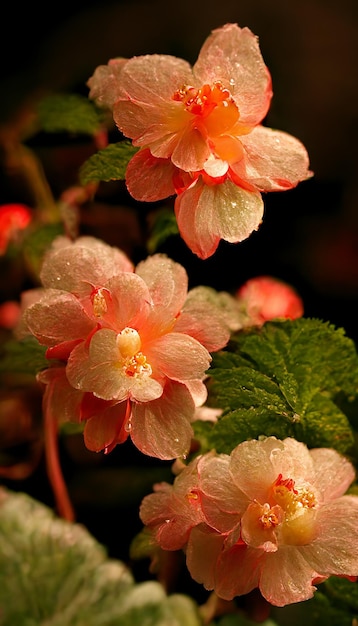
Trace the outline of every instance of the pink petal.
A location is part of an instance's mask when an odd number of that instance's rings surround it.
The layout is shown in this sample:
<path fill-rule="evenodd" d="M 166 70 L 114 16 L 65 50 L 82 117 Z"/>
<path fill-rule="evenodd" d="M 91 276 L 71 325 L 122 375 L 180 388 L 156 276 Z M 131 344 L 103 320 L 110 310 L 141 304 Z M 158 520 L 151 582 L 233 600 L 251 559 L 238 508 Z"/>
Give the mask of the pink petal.
<path fill-rule="evenodd" d="M 196 407 L 199 407 L 206 401 L 208 393 L 206 386 L 202 380 L 192 380 L 184 382 L 191 394 Z M 195 414 L 194 418 L 195 420 L 199 418 Z"/>
<path fill-rule="evenodd" d="M 178 196 L 175 202 L 175 211 L 180 233 L 190 249 L 202 259 L 209 258 L 215 251 L 221 238 L 232 243 L 237 243 L 249 237 L 251 233 L 259 228 L 263 214 L 263 202 L 260 193 L 245 190 L 228 181 L 215 185 L 206 185 L 199 179 L 195 185 L 191 187 Z"/>
<path fill-rule="evenodd" d="M 240 138 L 245 150 L 245 158 L 232 166 L 233 171 L 242 179 L 253 185 L 260 191 L 276 191 L 289 189 L 296 186 L 299 182 L 310 178 L 312 174 L 309 169 L 309 158 L 305 147 L 298 139 L 284 132 L 270 129 L 263 126 L 257 126 L 252 132 Z"/>
<path fill-rule="evenodd" d="M 227 343 L 230 337 L 230 332 L 218 300 L 216 300 L 217 293 L 213 290 L 203 287 L 197 287 L 189 292 L 182 311 L 176 323 L 175 328 L 176 332 L 183 332 L 189 334 L 200 342 L 210 352 L 216 351 L 223 348 Z"/>
<path fill-rule="evenodd" d="M 153 54 L 134 57 L 127 62 L 121 74 L 121 86 L 122 96 L 134 101 L 155 104 L 161 101 L 171 100 L 174 93 L 185 84 L 191 84 L 193 79 L 192 72 L 190 65 L 187 61 L 168 55 Z"/>
<path fill-rule="evenodd" d="M 240 121 L 250 125 L 255 125 L 263 119 L 268 111 L 272 95 L 270 74 L 264 62 L 260 51 L 257 37 L 247 28 L 240 29 L 236 24 L 229 24 L 214 30 L 202 46 L 198 59 L 194 66 L 193 71 L 197 82 L 213 84 L 217 80 L 221 81 L 226 88 L 230 90 L 240 111 Z"/>
<path fill-rule="evenodd" d="M 260 502 L 266 502 L 269 490 L 271 486 L 277 478 L 278 474 L 278 469 L 272 465 L 272 458 L 281 451 L 285 449 L 282 441 L 278 440 L 273 436 L 263 440 L 252 440 L 246 441 L 238 445 L 231 453 L 230 469 L 233 480 L 238 489 L 244 493 L 251 500 L 256 500 Z"/>
<path fill-rule="evenodd" d="M 188 281 L 187 273 L 184 267 L 163 254 L 154 254 L 138 264 L 136 268 L 136 273 L 145 283 L 149 290 L 152 301 L 154 305 L 161 317 L 171 318 L 171 322 L 177 316 L 185 301 L 187 295 Z"/>
<path fill-rule="evenodd" d="M 90 99 L 94 100 L 99 107 L 103 107 L 112 108 L 119 95 L 120 78 L 123 67 L 127 60 L 123 58 L 117 58 L 109 61 L 107 65 L 101 65 L 97 67 L 94 73 L 87 82 L 87 86 L 90 88 L 89 97 Z"/>
<path fill-rule="evenodd" d="M 187 124 L 183 131 L 177 135 L 175 146 L 171 155 L 171 160 L 176 167 L 187 172 L 198 171 L 202 170 L 206 161 L 209 157 L 211 152 L 206 137 L 203 137 L 200 131 Z"/>
<path fill-rule="evenodd" d="M 211 357 L 207 350 L 197 341 L 188 335 L 173 332 L 158 338 L 145 347 L 146 356 L 148 361 L 152 366 L 154 375 L 163 375 L 171 379 L 179 381 L 184 381 L 192 379 L 201 379 L 211 363 Z"/>
<path fill-rule="evenodd" d="M 147 286 L 142 278 L 135 273 L 121 273 L 111 279 L 105 284 L 111 295 L 112 320 L 113 328 L 119 332 L 128 326 L 136 328 L 143 323 L 152 307 L 151 297 Z"/>
<path fill-rule="evenodd" d="M 163 395 L 158 399 L 144 404 L 140 403 L 134 405 L 131 426 L 131 437 L 135 446 L 145 454 L 162 459 L 174 459 L 188 454 L 193 433 L 191 425 L 191 421 L 195 408 L 191 395 L 184 385 L 168 381 L 164 389 Z"/>
<path fill-rule="evenodd" d="M 126 170 L 126 185 L 130 194 L 137 200 L 142 201 L 152 202 L 166 198 L 174 194 L 175 192 L 173 181 L 173 177 L 176 170 L 172 163 L 169 159 L 161 159 L 153 157 L 149 149 L 143 149 L 138 151 L 130 161 Z"/>
<path fill-rule="evenodd" d="M 47 385 L 44 397 L 44 403 L 46 410 L 50 411 L 53 417 L 60 424 L 66 421 L 78 422 L 80 418 L 80 408 L 83 397 L 83 393 L 73 388 L 69 383 L 66 375 L 65 366 L 48 369 L 38 373 L 37 380 Z"/>
<path fill-rule="evenodd" d="M 231 600 L 236 596 L 244 595 L 258 587 L 261 568 L 266 554 L 254 549 L 247 548 L 245 545 L 238 543 L 227 549 L 224 549 L 219 556 L 216 564 L 215 591 L 220 597 L 226 600 Z"/>
<path fill-rule="evenodd" d="M 173 119 L 172 110 L 180 110 L 180 106 L 172 98 L 175 92 L 185 84 L 190 84 L 192 80 L 192 74 L 190 66 L 186 61 L 167 55 L 146 55 L 144 56 L 134 57 L 126 63 L 121 74 L 121 95 L 113 110 L 114 119 L 118 127 L 124 135 L 133 139 L 136 145 L 145 145 L 154 140 L 165 136 L 169 133 L 177 130 L 176 123 L 172 128 Z M 146 132 L 150 133 L 147 138 Z"/>
<path fill-rule="evenodd" d="M 70 291 L 80 297 L 90 293 L 93 285 L 102 286 L 108 279 L 122 271 L 133 271 L 133 266 L 125 254 L 118 249 L 110 246 L 97 239 L 89 237 L 83 237 L 73 243 L 68 240 L 64 243 L 65 238 L 60 238 L 59 245 L 50 250 L 45 257 L 41 272 L 41 279 L 44 287 Z"/>
<path fill-rule="evenodd" d="M 129 430 L 125 431 L 126 419 L 126 401 L 115 405 L 110 405 L 97 415 L 92 417 L 86 421 L 84 432 L 84 441 L 87 448 L 92 451 L 97 452 L 111 448 L 118 443 L 122 443 L 129 437 Z"/>
<path fill-rule="evenodd" d="M 211 590 L 215 588 L 216 578 L 215 566 L 223 545 L 224 537 L 214 532 L 203 524 L 192 529 L 186 550 L 186 563 L 189 571 L 193 579 L 197 582 L 202 584 L 207 590 Z"/>
<path fill-rule="evenodd" d="M 54 346 L 60 343 L 78 339 L 85 338 L 92 331 L 95 326 L 95 322 L 88 317 L 80 302 L 71 294 L 55 289 L 48 289 L 43 292 L 40 300 L 28 308 L 24 313 L 24 322 L 35 337 L 43 344 L 49 346 Z"/>
<path fill-rule="evenodd" d="M 353 481 L 355 476 L 355 472 L 351 463 L 343 456 L 333 449 L 321 448 L 323 449 L 314 449 L 310 451 L 316 470 L 316 478 L 312 483 L 317 489 L 326 503 L 344 494 Z"/>
<path fill-rule="evenodd" d="M 336 575 L 347 576 L 358 576 L 358 497 L 346 495 L 318 509 L 317 525 L 319 529 L 319 536 L 309 545 L 299 547 L 302 553 L 306 559 L 318 573 L 324 576 Z"/>
<path fill-rule="evenodd" d="M 311 583 L 318 575 L 314 568 L 307 561 L 298 549 L 292 546 L 280 547 L 279 552 L 267 554 L 262 568 L 259 586 L 262 594 L 268 602 L 276 606 L 282 606 L 306 600 L 312 597 L 316 588 Z"/>

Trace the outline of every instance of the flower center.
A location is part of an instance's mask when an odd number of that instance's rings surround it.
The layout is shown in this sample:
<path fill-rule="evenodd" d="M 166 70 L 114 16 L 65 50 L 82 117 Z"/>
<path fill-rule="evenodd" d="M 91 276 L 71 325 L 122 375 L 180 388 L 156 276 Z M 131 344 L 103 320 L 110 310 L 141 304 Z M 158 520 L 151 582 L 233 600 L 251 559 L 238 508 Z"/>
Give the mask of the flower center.
<path fill-rule="evenodd" d="M 204 84 L 200 89 L 185 85 L 176 91 L 173 95 L 173 100 L 182 102 L 187 112 L 195 116 L 195 126 L 206 131 L 206 134 L 210 136 L 216 136 L 221 134 L 230 130 L 239 119 L 240 115 L 239 110 L 229 90 L 224 87 L 219 80 L 212 85 Z"/>
<path fill-rule="evenodd" d="M 140 351 L 141 347 L 141 341 L 139 333 L 134 329 L 126 326 L 117 336 L 116 342 L 120 355 L 120 365 L 125 374 L 130 377 L 149 376 L 152 374 L 152 369 L 150 365 L 147 361 L 145 355 Z"/>
<path fill-rule="evenodd" d="M 314 492 L 306 487 L 297 488 L 293 479 L 289 478 L 284 479 L 280 473 L 271 489 L 273 502 L 281 508 L 284 514 L 284 519 L 281 528 L 281 537 L 284 542 L 294 545 L 303 545 L 310 542 L 314 538 L 316 530 L 315 522 L 317 501 Z"/>
<path fill-rule="evenodd" d="M 93 310 L 95 316 L 100 318 L 107 312 L 108 308 L 106 298 L 104 294 L 106 290 L 102 288 L 97 288 L 91 295 Z"/>

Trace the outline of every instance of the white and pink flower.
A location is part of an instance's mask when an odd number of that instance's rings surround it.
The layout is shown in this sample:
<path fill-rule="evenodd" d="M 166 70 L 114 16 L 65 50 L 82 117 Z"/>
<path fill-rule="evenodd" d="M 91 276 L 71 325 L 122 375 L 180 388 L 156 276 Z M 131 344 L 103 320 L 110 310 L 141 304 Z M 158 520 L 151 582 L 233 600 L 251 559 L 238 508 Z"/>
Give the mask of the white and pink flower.
<path fill-rule="evenodd" d="M 205 42 L 193 67 L 185 61 L 169 55 L 147 55 L 110 61 L 108 66 L 99 66 L 89 80 L 90 96 L 99 105 L 112 109 L 114 120 L 120 130 L 139 150 L 129 162 L 126 173 L 126 184 L 131 195 L 139 201 L 157 201 L 176 194 L 175 211 L 180 233 L 191 250 L 203 260 L 214 253 L 221 239 L 234 243 L 245 239 L 260 226 L 263 215 L 262 192 L 290 189 L 311 176 L 307 152 L 301 142 L 289 134 L 265 127 L 262 123 L 269 109 L 272 96 L 271 77 L 262 57 L 256 36 L 247 28 L 240 29 L 236 24 L 227 24 L 212 32 Z"/>
<path fill-rule="evenodd" d="M 206 401 L 207 391 L 204 381 L 211 362 L 211 352 L 223 348 L 229 340 L 230 329 L 222 310 L 221 300 L 216 302 L 212 291 L 198 288 L 188 293 L 188 276 L 183 266 L 160 254 L 149 257 L 134 267 L 123 253 L 95 239 L 81 238 L 72 244 L 60 238 L 45 258 L 41 273 L 44 288 L 35 290 L 33 300 L 30 292 L 24 295 L 28 305 L 23 314 L 22 332 L 32 333 L 41 344 L 47 346 L 46 355 L 56 366 L 40 374 L 39 379 L 50 387 L 45 399 L 46 408 L 59 418 L 60 414 L 74 421 L 86 420 L 84 434 L 86 446 L 91 450 L 108 452 L 130 436 L 135 445 L 146 454 L 165 459 L 186 455 L 190 448 L 195 409 Z M 56 367 L 59 361 L 66 367 Z"/>
<path fill-rule="evenodd" d="M 281 441 L 272 436 L 261 440 L 251 440 L 239 444 L 230 455 L 210 453 L 200 456 L 182 471 L 171 486 L 158 485 L 156 492 L 145 497 L 141 506 L 140 513 L 143 523 L 153 530 L 155 540 L 160 547 L 168 550 L 185 549 L 188 568 L 192 578 L 227 601 L 258 588 L 269 603 L 281 606 L 305 600 L 313 596 L 317 584 L 332 575 L 354 578 L 358 575 L 358 496 L 344 495 L 355 478 L 354 468 L 348 460 L 333 449 L 308 449 L 306 445 L 291 438 Z M 174 532 L 172 540 L 165 532 L 166 525 L 175 529 L 176 523 L 183 526 L 180 542 Z"/>

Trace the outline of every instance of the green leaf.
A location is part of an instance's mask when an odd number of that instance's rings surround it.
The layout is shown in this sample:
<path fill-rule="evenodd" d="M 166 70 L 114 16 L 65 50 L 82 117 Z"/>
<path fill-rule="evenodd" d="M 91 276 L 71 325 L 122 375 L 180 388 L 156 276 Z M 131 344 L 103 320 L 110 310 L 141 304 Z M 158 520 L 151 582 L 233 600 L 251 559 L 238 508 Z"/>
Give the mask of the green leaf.
<path fill-rule="evenodd" d="M 64 234 L 64 228 L 62 223 L 58 222 L 59 223 L 46 224 L 39 227 L 35 230 L 29 233 L 23 244 L 23 254 L 25 262 L 30 273 L 31 273 L 38 281 L 44 255 L 56 237 Z"/>
<path fill-rule="evenodd" d="M 158 249 L 166 240 L 168 237 L 179 234 L 177 222 L 173 209 L 167 208 L 162 208 L 151 215 L 151 232 L 147 242 L 147 247 L 149 254 L 154 254 Z"/>
<path fill-rule="evenodd" d="M 108 559 L 106 549 L 94 539 L 82 525 L 71 523 L 56 517 L 52 510 L 25 494 L 15 494 L 5 489 L 0 489 L 0 613 L 2 626 L 46 626 L 138 626 L 201 626 L 197 606 L 189 597 L 179 595 L 167 596 L 162 586 L 154 581 L 136 584 L 130 571 L 120 560 Z"/>
<path fill-rule="evenodd" d="M 35 376 L 38 372 L 48 367 L 49 363 L 45 356 L 46 347 L 39 344 L 37 340 L 31 336 L 20 341 L 14 340 L 10 340 L 2 346 L 2 351 L 0 363 L 0 372 L 8 373 L 27 374 Z"/>
<path fill-rule="evenodd" d="M 299 603 L 280 608 L 272 607 L 271 611 L 271 615 L 276 621 L 279 626 L 311 626 L 351 626 L 356 623 L 358 617 L 357 602 L 357 584 L 342 578 L 332 577 L 319 586 L 312 599 Z"/>
<path fill-rule="evenodd" d="M 98 182 L 102 181 L 107 182 L 114 180 L 124 180 L 127 166 L 129 161 L 132 157 L 137 152 L 138 148 L 133 147 L 129 141 L 125 140 L 118 143 L 110 144 L 105 148 L 92 155 L 81 167 L 79 171 L 79 178 L 82 185 L 85 185 L 91 182 Z"/>
<path fill-rule="evenodd" d="M 100 127 L 103 119 L 103 112 L 98 111 L 94 104 L 86 97 L 74 94 L 56 94 L 47 97 L 40 102 L 38 108 L 38 123 L 41 130 L 50 133 L 57 133 L 66 132 L 72 134 L 94 135 Z"/>
<path fill-rule="evenodd" d="M 223 414 L 217 423 L 194 423 L 195 434 L 204 448 L 216 448 L 218 452 L 229 452 L 239 443 L 247 439 L 273 435 L 279 438 L 291 436 L 306 443 L 310 447 L 332 447 L 343 453 L 352 453 L 354 441 L 352 427 L 344 410 L 343 398 L 351 403 L 356 400 L 358 391 L 358 358 L 353 341 L 346 337 L 344 331 L 320 320 L 302 318 L 294 321 L 270 322 L 261 327 L 239 333 L 225 351 L 214 355 L 209 381 L 210 403 L 223 409 Z"/>

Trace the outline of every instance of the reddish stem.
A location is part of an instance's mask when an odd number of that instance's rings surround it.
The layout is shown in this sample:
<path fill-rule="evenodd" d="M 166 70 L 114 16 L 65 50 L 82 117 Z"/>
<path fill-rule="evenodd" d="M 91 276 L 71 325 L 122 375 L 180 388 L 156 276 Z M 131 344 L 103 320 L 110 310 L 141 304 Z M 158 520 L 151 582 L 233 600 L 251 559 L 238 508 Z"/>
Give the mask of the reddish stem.
<path fill-rule="evenodd" d="M 44 399 L 44 425 L 45 447 L 46 462 L 48 475 L 49 480 L 54 494 L 57 510 L 60 516 L 69 521 L 73 522 L 75 518 L 74 510 L 69 496 L 66 484 L 64 480 L 59 457 L 58 438 L 58 429 L 57 420 L 54 418 L 50 409 L 50 404 L 51 386 L 49 385 L 45 392 Z"/>

